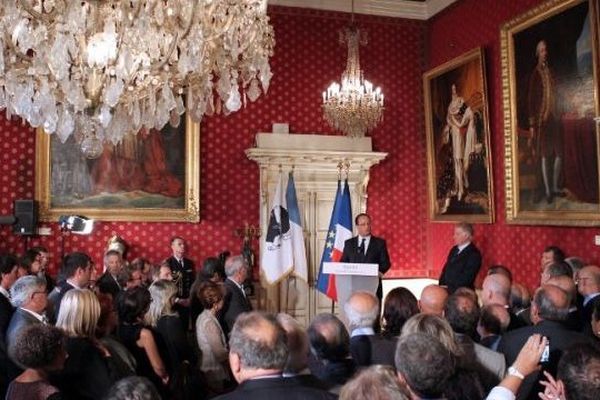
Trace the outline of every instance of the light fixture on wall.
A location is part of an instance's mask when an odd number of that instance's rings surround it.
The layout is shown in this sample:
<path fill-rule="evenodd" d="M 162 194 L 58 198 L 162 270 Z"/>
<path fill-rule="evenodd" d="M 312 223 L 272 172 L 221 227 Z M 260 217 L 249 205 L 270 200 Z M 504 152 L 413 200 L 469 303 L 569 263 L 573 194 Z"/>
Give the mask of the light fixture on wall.
<path fill-rule="evenodd" d="M 103 141 L 119 143 L 125 135 L 138 132 L 142 127 L 160 129 L 169 122 L 175 126 L 186 109 L 196 121 L 206 114 L 236 112 L 248 100 L 253 101 L 268 90 L 271 75 L 269 61 L 274 45 L 273 29 L 266 14 L 266 0 L 217 1 L 213 0 L 80 0 L 18 0 L 4 2 L 0 7 L 0 81 L 0 109 L 6 109 L 8 115 L 17 114 L 34 127 L 43 127 L 47 133 L 56 133 L 63 143 L 74 133 L 77 140 L 91 155 Z"/>
<path fill-rule="evenodd" d="M 324 116 L 329 125 L 352 137 L 363 137 L 366 132 L 370 131 L 383 120 L 383 110 L 384 96 L 379 87 L 375 89 L 370 81 L 364 79 L 363 72 L 360 68 L 359 57 L 359 44 L 366 45 L 367 41 L 366 35 L 362 34 L 354 22 L 354 0 L 352 0 L 352 17 L 350 25 L 340 32 L 340 43 L 347 43 L 348 52 L 346 68 L 341 77 L 341 85 L 334 81 L 323 94 L 323 106 Z"/>

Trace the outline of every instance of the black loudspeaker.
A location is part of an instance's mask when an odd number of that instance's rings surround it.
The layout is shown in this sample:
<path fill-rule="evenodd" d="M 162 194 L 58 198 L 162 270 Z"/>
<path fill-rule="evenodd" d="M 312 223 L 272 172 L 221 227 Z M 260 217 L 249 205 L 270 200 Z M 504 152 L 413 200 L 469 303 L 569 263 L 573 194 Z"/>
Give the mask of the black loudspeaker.
<path fill-rule="evenodd" d="M 14 215 L 16 219 L 16 222 L 13 226 L 13 233 L 21 235 L 34 235 L 36 230 L 38 215 L 37 203 L 33 200 L 14 200 Z"/>

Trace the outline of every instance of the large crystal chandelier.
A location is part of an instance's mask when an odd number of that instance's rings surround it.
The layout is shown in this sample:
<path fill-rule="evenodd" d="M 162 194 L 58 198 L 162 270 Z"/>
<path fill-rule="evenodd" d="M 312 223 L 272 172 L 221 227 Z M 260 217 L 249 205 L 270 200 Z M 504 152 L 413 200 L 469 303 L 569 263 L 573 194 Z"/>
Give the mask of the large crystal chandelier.
<path fill-rule="evenodd" d="M 329 125 L 352 137 L 361 137 L 378 125 L 383 118 L 383 109 L 384 96 L 379 87 L 374 89 L 372 83 L 364 79 L 363 72 L 360 68 L 359 57 L 359 44 L 367 44 L 366 36 L 361 35 L 360 31 L 354 23 L 354 16 L 352 13 L 352 23 L 340 33 L 340 43 L 347 43 L 348 53 L 346 68 L 341 77 L 341 85 L 336 82 L 332 83 L 323 94 L 323 104 L 324 116 Z"/>
<path fill-rule="evenodd" d="M 239 110 L 248 100 L 253 101 L 268 90 L 271 75 L 269 61 L 274 45 L 273 31 L 266 13 L 266 0 L 1 0 L 0 12 L 0 109 L 6 109 L 8 116 L 15 114 L 26 120 L 32 127 L 42 127 L 48 133 L 55 133 L 64 142 L 74 133 L 83 146 L 91 138 L 100 143 L 107 141 L 118 143 L 127 134 L 136 133 L 142 128 L 160 129 L 168 122 L 176 126 L 180 116 L 187 110 L 195 120 L 221 111 L 225 114 Z"/>

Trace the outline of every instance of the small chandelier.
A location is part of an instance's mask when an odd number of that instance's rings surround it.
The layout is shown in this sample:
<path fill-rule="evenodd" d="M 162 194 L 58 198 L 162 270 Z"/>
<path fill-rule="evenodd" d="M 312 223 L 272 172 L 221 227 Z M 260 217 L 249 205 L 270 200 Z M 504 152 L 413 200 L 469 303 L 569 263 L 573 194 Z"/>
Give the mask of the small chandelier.
<path fill-rule="evenodd" d="M 354 23 L 354 0 L 352 6 L 352 18 L 350 26 L 340 32 L 340 43 L 347 43 L 348 55 L 346 68 L 341 77 L 341 85 L 336 82 L 332 83 L 323 94 L 323 106 L 324 116 L 329 125 L 352 137 L 363 137 L 366 132 L 370 131 L 382 121 L 384 96 L 379 87 L 374 90 L 372 83 L 364 79 L 363 72 L 360 68 L 359 57 L 359 44 L 366 45 L 367 41 L 366 35 L 362 35 L 359 29 Z"/>
<path fill-rule="evenodd" d="M 0 3 L 0 109 L 5 109 L 9 117 L 15 113 L 34 127 L 42 127 L 49 134 L 55 133 L 64 143 L 73 133 L 83 149 L 107 141 L 117 144 L 128 134 L 135 134 L 141 129 L 162 129 L 168 121 L 174 126 L 178 126 L 180 116 L 187 110 L 197 122 L 204 115 L 235 112 L 248 100 L 255 101 L 263 91 L 267 92 L 271 76 L 269 61 L 274 45 L 273 30 L 266 12 L 266 0 L 11 0 Z"/>

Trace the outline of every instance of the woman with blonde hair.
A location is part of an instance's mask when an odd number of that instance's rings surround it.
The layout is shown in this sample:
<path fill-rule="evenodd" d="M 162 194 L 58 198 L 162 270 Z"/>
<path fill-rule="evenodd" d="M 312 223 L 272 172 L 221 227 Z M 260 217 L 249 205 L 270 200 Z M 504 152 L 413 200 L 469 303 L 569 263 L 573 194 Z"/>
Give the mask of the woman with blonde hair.
<path fill-rule="evenodd" d="M 196 363 L 195 353 L 188 342 L 186 333 L 179 317 L 177 313 L 173 310 L 178 292 L 178 288 L 174 282 L 166 280 L 158 280 L 149 287 L 151 302 L 145 317 L 146 323 L 156 331 L 165 347 L 165 349 L 168 354 L 165 358 L 167 360 L 166 365 L 169 374 L 173 380 L 170 386 L 175 390 L 188 390 L 182 386 L 189 385 L 181 382 L 188 382 L 190 378 L 190 372 Z"/>
<path fill-rule="evenodd" d="M 416 334 L 423 333 L 428 334 L 439 339 L 442 344 L 451 354 L 455 364 L 454 373 L 448 381 L 444 392 L 446 400 L 478 400 L 484 398 L 484 390 L 477 370 L 471 360 L 467 360 L 464 352 L 457 341 L 451 326 L 446 320 L 438 316 L 429 314 L 417 314 L 409 319 L 404 325 L 402 329 L 401 337 L 416 333 Z"/>
<path fill-rule="evenodd" d="M 91 399 L 100 399 L 104 397 L 109 387 L 121 377 L 115 375 L 111 355 L 107 348 L 97 340 L 95 336 L 98 320 L 100 316 L 100 305 L 96 296 L 90 289 L 72 289 L 65 294 L 61 302 L 57 319 L 56 326 L 64 331 L 67 337 L 65 345 L 68 356 L 63 370 L 56 375 L 55 383 L 59 387 L 66 398 Z"/>

